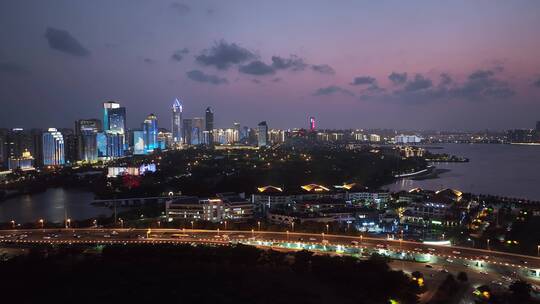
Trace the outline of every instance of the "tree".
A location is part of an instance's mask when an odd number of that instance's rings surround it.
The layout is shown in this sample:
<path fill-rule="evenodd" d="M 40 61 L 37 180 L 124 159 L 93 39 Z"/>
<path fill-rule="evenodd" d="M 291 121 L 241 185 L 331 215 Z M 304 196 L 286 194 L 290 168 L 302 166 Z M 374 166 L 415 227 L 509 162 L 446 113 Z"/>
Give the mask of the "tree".
<path fill-rule="evenodd" d="M 468 280 L 468 275 L 464 272 L 459 272 L 457 276 L 458 281 L 462 282 L 463 283 L 467 282 Z"/>
<path fill-rule="evenodd" d="M 522 303 L 525 301 L 529 300 L 532 289 L 531 285 L 528 283 L 520 280 L 512 283 L 509 287 L 509 289 L 512 293 L 512 297 L 516 304 L 517 303 Z"/>

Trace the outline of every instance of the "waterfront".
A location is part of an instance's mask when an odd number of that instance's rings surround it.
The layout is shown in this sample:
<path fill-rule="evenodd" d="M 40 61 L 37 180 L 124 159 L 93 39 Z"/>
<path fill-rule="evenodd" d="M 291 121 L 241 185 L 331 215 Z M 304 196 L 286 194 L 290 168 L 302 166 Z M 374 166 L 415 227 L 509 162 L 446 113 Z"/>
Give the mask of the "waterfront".
<path fill-rule="evenodd" d="M 399 180 L 385 187 L 392 191 L 408 190 L 418 187 L 425 189 L 436 190 L 444 188 L 454 188 L 466 192 L 481 194 L 489 194 L 536 200 L 540 200 L 540 146 L 489 144 L 442 144 L 437 146 L 444 149 L 432 149 L 432 153 L 445 153 L 469 158 L 471 162 L 463 163 L 435 163 L 436 168 L 449 170 L 439 174 L 439 178 L 418 180 L 408 178 Z"/>
<path fill-rule="evenodd" d="M 100 216 L 109 216 L 113 212 L 108 208 L 91 205 L 94 195 L 90 192 L 70 189 L 58 188 L 49 188 L 46 192 L 29 195 L 23 195 L 11 198 L 0 202 L 0 222 L 7 222 L 14 220 L 19 223 L 34 222 L 41 218 L 48 222 L 60 223 L 64 221 L 65 215 L 74 220 L 79 220 L 91 218 L 96 218 Z"/>

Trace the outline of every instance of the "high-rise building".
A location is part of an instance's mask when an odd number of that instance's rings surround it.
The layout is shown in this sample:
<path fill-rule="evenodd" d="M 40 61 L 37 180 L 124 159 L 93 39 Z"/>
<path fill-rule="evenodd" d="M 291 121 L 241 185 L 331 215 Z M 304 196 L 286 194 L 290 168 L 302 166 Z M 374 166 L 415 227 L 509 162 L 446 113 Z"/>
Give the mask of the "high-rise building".
<path fill-rule="evenodd" d="M 151 114 L 144 120 L 142 128 L 144 133 L 144 137 L 145 147 L 146 152 L 152 152 L 158 148 L 158 141 L 157 139 L 158 133 L 157 118 L 155 114 Z"/>
<path fill-rule="evenodd" d="M 316 122 L 315 117 L 310 117 L 309 120 L 309 127 L 311 132 L 315 131 L 316 127 Z"/>
<path fill-rule="evenodd" d="M 236 142 L 240 142 L 241 138 L 241 127 L 240 123 L 236 122 L 234 122 L 233 125 L 234 132 L 234 136 L 233 141 Z"/>
<path fill-rule="evenodd" d="M 182 122 L 182 128 L 183 136 L 182 134 L 183 143 L 187 145 L 191 145 L 192 143 L 192 120 L 190 119 L 183 119 Z"/>
<path fill-rule="evenodd" d="M 125 134 L 127 130 L 126 125 L 126 109 L 116 102 L 110 101 L 103 104 L 104 110 L 103 130 L 107 137 L 107 153 L 113 153 L 107 156 L 108 158 L 112 158 L 124 156 L 124 152 L 126 148 Z"/>
<path fill-rule="evenodd" d="M 64 147 L 64 140 L 63 136 L 57 129 L 53 128 L 49 128 L 48 131 L 43 133 L 43 162 L 45 166 L 56 166 L 65 164 Z"/>
<path fill-rule="evenodd" d="M 257 142 L 258 147 L 263 147 L 268 146 L 268 126 L 266 122 L 267 121 L 263 121 L 258 124 L 257 135 Z"/>
<path fill-rule="evenodd" d="M 204 139 L 204 143 L 209 145 L 212 146 L 213 144 L 213 139 L 214 119 L 214 114 L 211 108 L 209 107 L 208 106 L 205 112 L 205 126 Z"/>
<path fill-rule="evenodd" d="M 93 162 L 97 161 L 98 156 L 97 147 L 97 133 L 101 131 L 101 121 L 97 119 L 82 119 L 75 122 L 75 133 L 77 137 L 78 141 L 78 159 L 87 162 Z"/>
<path fill-rule="evenodd" d="M 145 135 L 143 131 L 141 130 L 137 130 L 133 131 L 133 154 L 136 155 L 142 155 L 146 154 L 145 145 Z"/>
<path fill-rule="evenodd" d="M 203 138 L 203 132 L 205 127 L 204 124 L 204 119 L 200 117 L 196 117 L 192 119 L 192 125 L 191 144 L 194 145 L 199 145 L 204 143 Z"/>
<path fill-rule="evenodd" d="M 173 142 L 176 144 L 180 144 L 183 142 L 182 137 L 183 136 L 182 129 L 182 123 L 183 105 L 181 101 L 177 98 L 176 98 L 173 104 L 172 109 L 172 126 L 171 130 L 173 135 Z"/>

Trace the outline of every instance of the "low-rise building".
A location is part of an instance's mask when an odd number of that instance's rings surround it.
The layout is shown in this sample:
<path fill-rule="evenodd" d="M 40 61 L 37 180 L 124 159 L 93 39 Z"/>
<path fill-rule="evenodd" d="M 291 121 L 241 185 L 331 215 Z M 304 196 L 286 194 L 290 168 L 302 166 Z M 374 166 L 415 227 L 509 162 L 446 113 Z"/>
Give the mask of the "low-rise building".
<path fill-rule="evenodd" d="M 227 220 L 237 222 L 242 222 L 253 218 L 253 204 L 241 196 L 233 193 L 222 193 L 213 198 L 201 198 L 193 196 L 183 196 L 166 202 L 166 214 L 169 219 L 177 219 L 193 221 L 202 221 L 219 222 Z"/>

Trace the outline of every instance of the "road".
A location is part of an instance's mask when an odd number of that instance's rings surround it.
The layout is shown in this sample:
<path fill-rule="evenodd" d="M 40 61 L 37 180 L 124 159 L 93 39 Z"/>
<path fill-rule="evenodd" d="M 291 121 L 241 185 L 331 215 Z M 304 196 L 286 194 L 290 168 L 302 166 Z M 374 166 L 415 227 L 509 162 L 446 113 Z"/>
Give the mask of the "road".
<path fill-rule="evenodd" d="M 333 251 L 339 253 L 370 251 L 377 251 L 383 254 L 390 254 L 393 258 L 416 259 L 423 258 L 428 264 L 441 265 L 458 265 L 462 268 L 488 272 L 493 271 L 506 274 L 517 272 L 525 273 L 529 269 L 540 269 L 540 258 L 536 257 L 473 248 L 450 246 L 442 246 L 403 240 L 392 240 L 380 238 L 291 232 L 211 230 L 185 229 L 131 229 L 71 228 L 69 229 L 32 229 L 0 230 L 0 243 L 21 244 L 84 244 L 107 243 L 132 244 L 154 243 L 195 243 L 227 245 L 231 243 L 241 243 L 263 247 L 281 247 L 286 249 L 295 250 L 307 249 L 317 251 Z"/>

